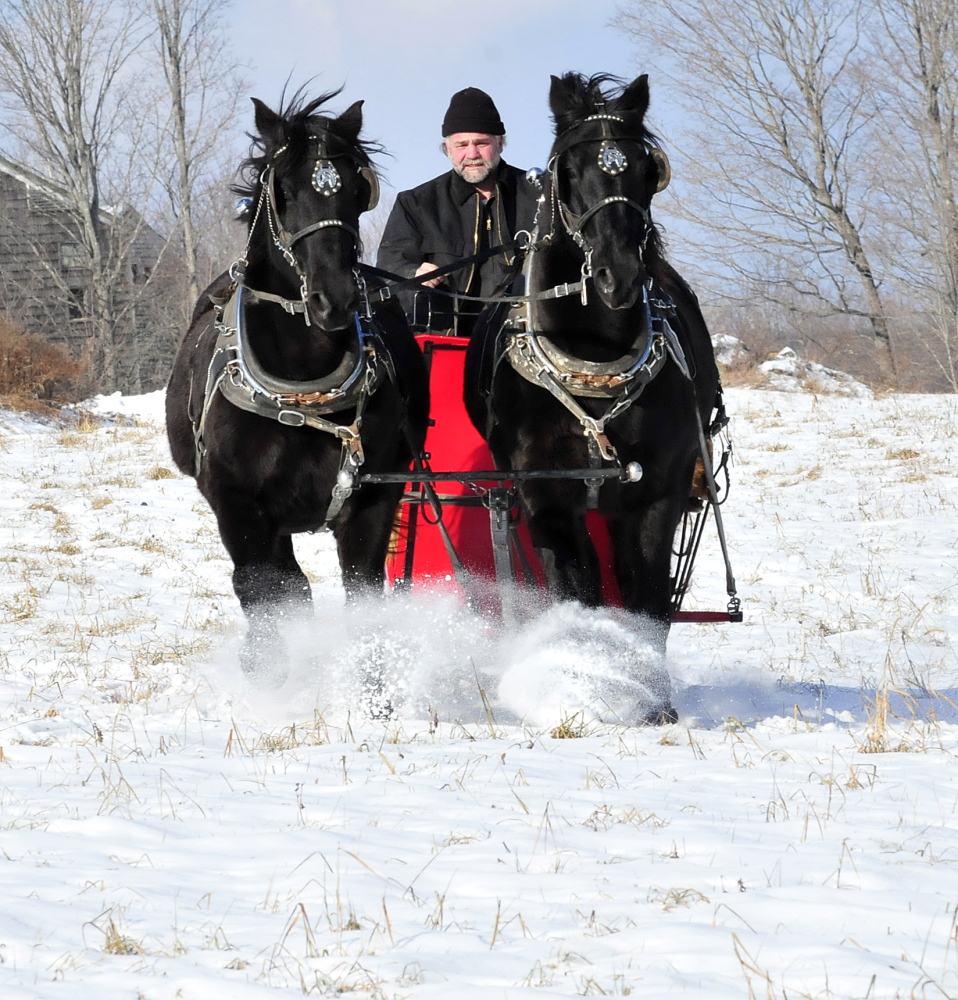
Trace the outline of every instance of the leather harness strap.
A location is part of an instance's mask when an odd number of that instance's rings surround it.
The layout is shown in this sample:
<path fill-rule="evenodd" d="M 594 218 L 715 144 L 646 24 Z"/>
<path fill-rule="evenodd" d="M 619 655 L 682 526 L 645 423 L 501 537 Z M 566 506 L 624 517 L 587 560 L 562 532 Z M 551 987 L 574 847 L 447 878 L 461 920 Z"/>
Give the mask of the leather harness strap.
<path fill-rule="evenodd" d="M 342 442 L 340 466 L 324 521 L 324 529 L 337 517 L 357 485 L 359 470 L 365 459 L 360 432 L 365 405 L 385 377 L 396 381 L 391 360 L 377 335 L 364 329 L 357 314 L 356 321 L 357 344 L 335 371 L 322 379 L 305 382 L 286 381 L 268 375 L 258 362 L 247 337 L 244 318 L 244 287 L 236 286 L 227 302 L 217 305 L 216 344 L 208 369 L 202 406 L 199 416 L 193 420 L 195 455 L 195 475 L 199 474 L 206 451 L 204 440 L 207 418 L 217 390 L 233 405 L 289 427 L 309 427 L 334 436 Z M 351 409 L 355 411 L 351 424 L 337 423 L 327 417 Z"/>
<path fill-rule="evenodd" d="M 631 406 L 660 371 L 670 355 L 686 379 L 691 377 L 683 349 L 665 316 L 652 314 L 647 290 L 643 290 L 647 334 L 638 338 L 630 351 L 616 361 L 602 364 L 583 361 L 565 354 L 543 335 L 532 330 L 514 331 L 506 336 L 502 354 L 516 372 L 529 382 L 549 391 L 580 424 L 587 443 L 591 468 L 601 468 L 604 463 L 622 464 L 606 433 L 607 426 Z M 576 397 L 605 398 L 610 405 L 600 417 L 591 417 Z M 602 479 L 587 480 L 587 509 L 597 509 Z M 627 481 L 636 481 L 640 473 L 627 468 L 624 472 Z"/>

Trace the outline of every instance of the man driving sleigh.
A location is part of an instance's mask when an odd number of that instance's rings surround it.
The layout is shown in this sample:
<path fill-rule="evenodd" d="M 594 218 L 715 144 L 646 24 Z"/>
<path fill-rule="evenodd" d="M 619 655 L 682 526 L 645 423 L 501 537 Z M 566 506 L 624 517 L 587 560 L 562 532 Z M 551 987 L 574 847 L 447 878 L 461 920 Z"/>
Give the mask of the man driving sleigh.
<path fill-rule="evenodd" d="M 440 277 L 423 282 L 423 289 L 399 294 L 414 328 L 469 336 L 483 303 L 460 298 L 464 296 L 490 297 L 513 277 L 516 261 L 513 241 L 517 232 L 532 230 L 539 190 L 521 170 L 504 162 L 505 128 L 491 96 L 476 88 L 466 88 L 453 95 L 442 124 L 443 148 L 452 169 L 412 189 L 399 194 L 387 222 L 379 248 L 377 266 L 406 278 L 423 276 L 444 266 L 504 245 L 505 250 Z"/>

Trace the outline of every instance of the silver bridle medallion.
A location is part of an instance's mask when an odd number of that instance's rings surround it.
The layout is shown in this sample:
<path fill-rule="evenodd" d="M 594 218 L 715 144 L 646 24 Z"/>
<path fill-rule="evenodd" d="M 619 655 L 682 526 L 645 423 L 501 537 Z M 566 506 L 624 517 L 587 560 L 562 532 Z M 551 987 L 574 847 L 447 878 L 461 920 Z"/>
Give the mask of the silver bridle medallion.
<path fill-rule="evenodd" d="M 616 176 L 622 173 L 628 166 L 627 158 L 620 148 L 613 142 L 604 141 L 601 145 L 598 157 L 598 165 L 602 171 L 612 176 Z"/>
<path fill-rule="evenodd" d="M 318 159 L 312 178 L 313 187 L 324 196 L 331 196 L 340 190 L 342 183 L 340 175 L 335 166 L 328 159 Z"/>

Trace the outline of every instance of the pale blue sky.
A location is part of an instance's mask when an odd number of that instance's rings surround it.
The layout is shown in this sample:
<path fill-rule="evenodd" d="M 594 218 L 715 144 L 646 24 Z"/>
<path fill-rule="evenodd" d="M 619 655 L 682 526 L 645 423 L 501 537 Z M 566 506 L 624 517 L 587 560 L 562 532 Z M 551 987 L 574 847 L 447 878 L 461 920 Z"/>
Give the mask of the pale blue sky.
<path fill-rule="evenodd" d="M 547 103 L 550 74 L 608 72 L 630 79 L 643 70 L 634 43 L 610 26 L 619 0 L 481 0 L 476 4 L 443 0 L 235 0 L 233 34 L 237 55 L 252 64 L 250 94 L 275 107 L 287 75 L 295 86 L 313 77 L 312 93 L 346 86 L 334 105 L 339 111 L 356 99 L 365 99 L 365 134 L 380 141 L 393 156 L 382 160 L 386 183 L 394 191 L 408 188 L 448 169 L 439 149 L 441 122 L 451 94 L 467 86 L 478 86 L 493 95 L 509 134 L 505 159 L 519 167 L 543 166 L 552 139 Z M 653 78 L 653 126 L 656 101 Z"/>

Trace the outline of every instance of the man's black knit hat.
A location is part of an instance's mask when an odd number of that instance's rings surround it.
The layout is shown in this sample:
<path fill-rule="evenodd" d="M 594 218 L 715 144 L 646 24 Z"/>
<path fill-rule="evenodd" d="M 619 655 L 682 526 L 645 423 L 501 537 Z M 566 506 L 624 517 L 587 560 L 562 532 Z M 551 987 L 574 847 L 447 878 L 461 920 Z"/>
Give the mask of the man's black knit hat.
<path fill-rule="evenodd" d="M 457 133 L 479 133 L 493 135 L 505 135 L 505 129 L 492 98 L 482 90 L 475 88 L 467 88 L 454 94 L 442 124 L 442 137 Z"/>

